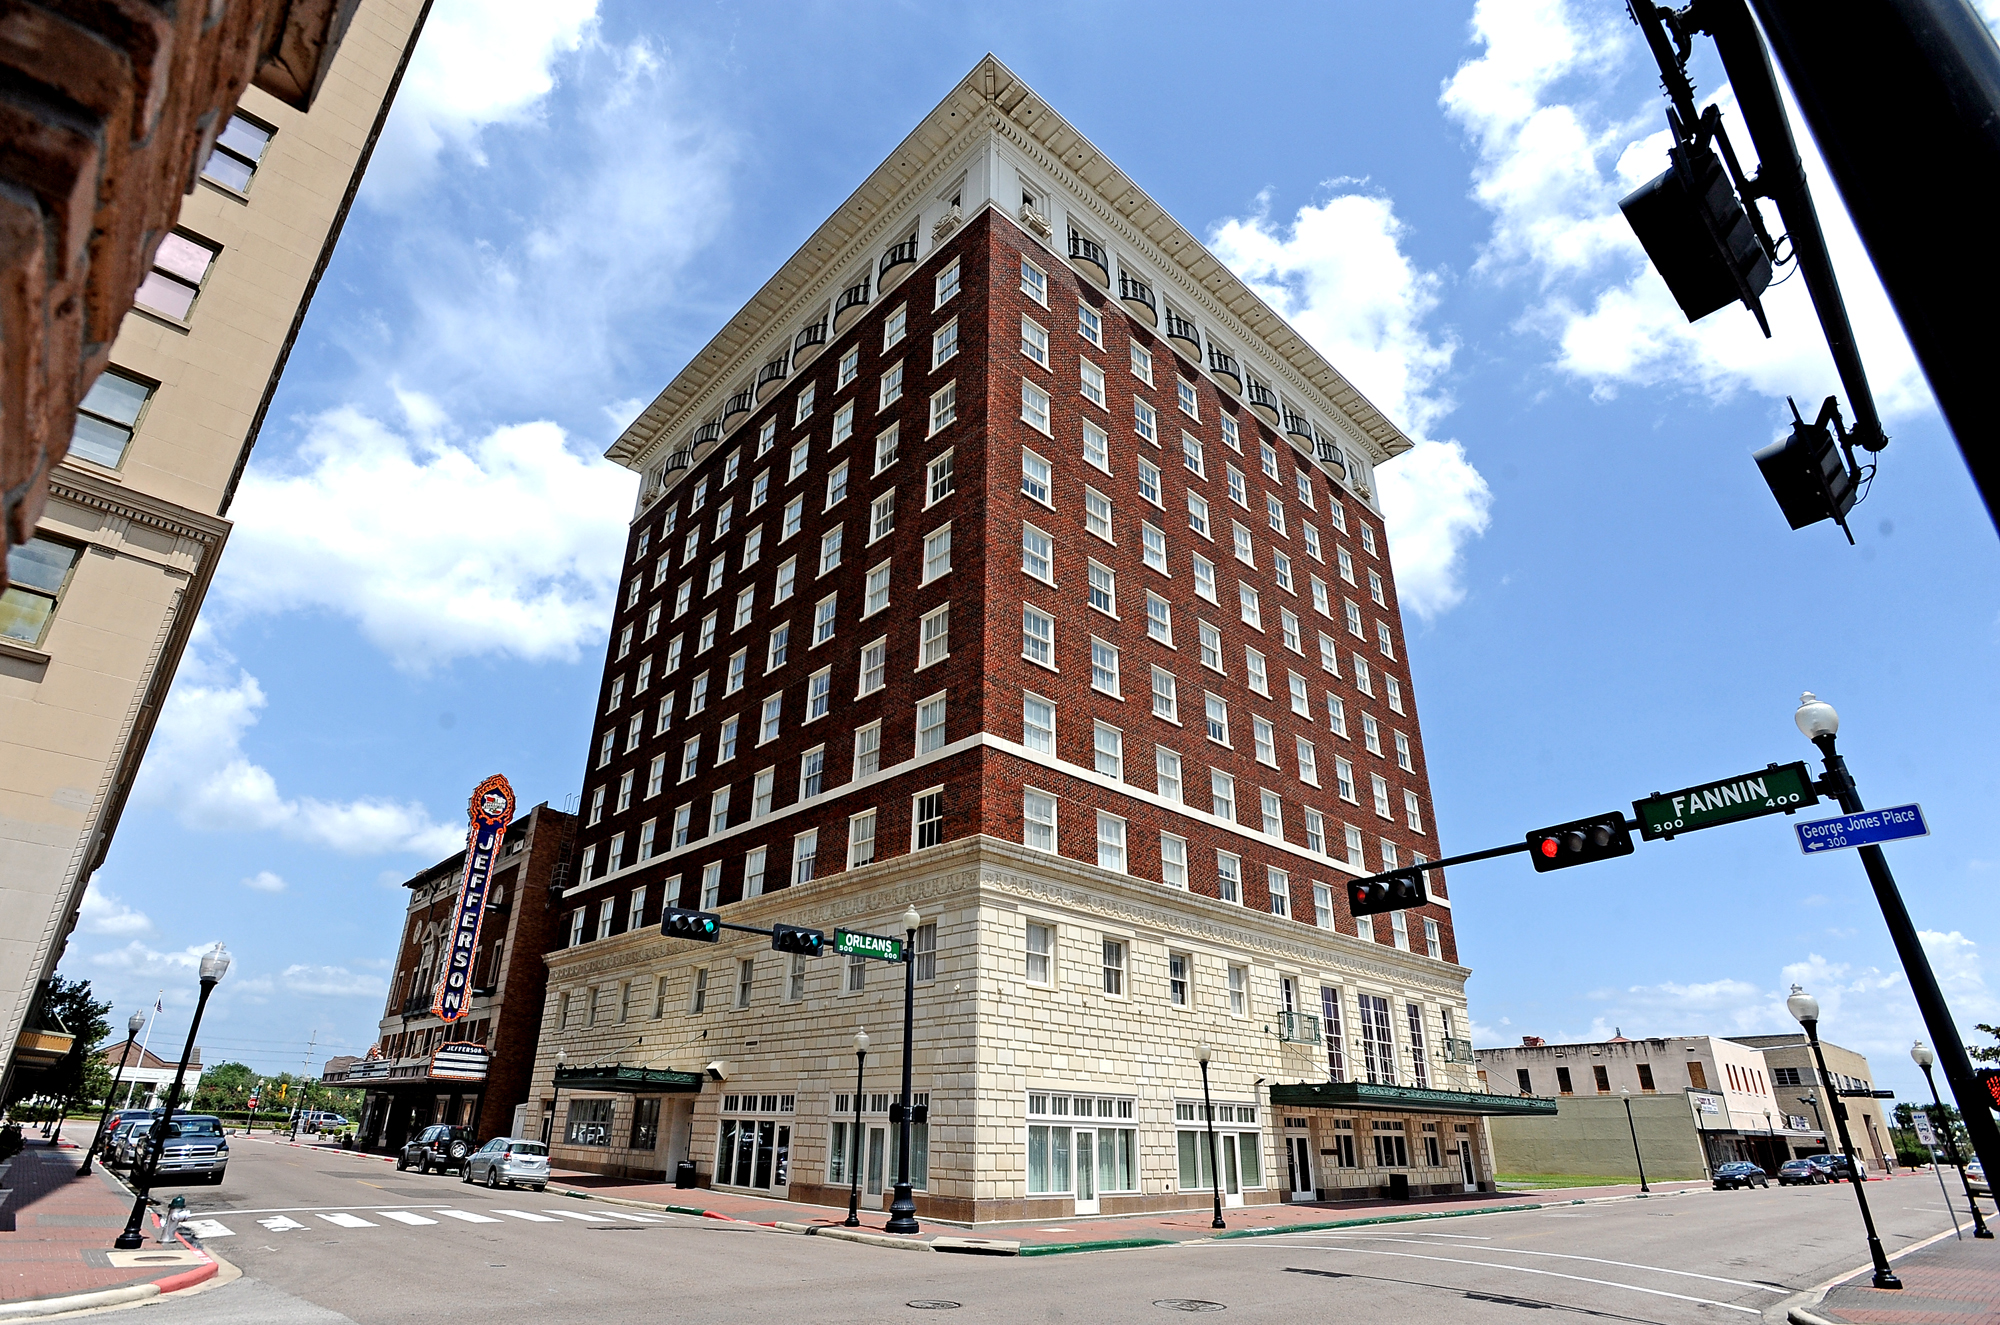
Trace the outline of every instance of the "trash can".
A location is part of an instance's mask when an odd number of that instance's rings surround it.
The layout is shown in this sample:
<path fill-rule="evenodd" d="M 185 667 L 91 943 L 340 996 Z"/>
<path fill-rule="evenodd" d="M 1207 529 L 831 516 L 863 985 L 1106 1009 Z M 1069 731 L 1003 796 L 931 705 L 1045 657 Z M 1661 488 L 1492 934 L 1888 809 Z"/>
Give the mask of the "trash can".
<path fill-rule="evenodd" d="M 691 1159 L 681 1161 L 676 1165 L 675 1180 L 675 1187 L 681 1189 L 689 1189 L 697 1187 L 697 1173 L 695 1164 Z"/>
<path fill-rule="evenodd" d="M 1402 1173 L 1392 1173 L 1389 1177 L 1389 1186 L 1388 1195 L 1390 1200 L 1410 1200 L 1409 1180 L 1407 1175 Z"/>

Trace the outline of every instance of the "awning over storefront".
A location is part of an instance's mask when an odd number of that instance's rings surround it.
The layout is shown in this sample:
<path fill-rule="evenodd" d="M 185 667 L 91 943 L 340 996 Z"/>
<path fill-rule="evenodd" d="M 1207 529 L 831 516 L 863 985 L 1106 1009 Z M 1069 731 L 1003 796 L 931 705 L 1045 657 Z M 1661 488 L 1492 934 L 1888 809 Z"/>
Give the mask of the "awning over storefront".
<path fill-rule="evenodd" d="M 1529 1096 L 1495 1095 L 1366 1084 L 1357 1082 L 1277 1084 L 1269 1088 L 1272 1108 L 1331 1108 L 1473 1116 L 1552 1117 L 1557 1113 L 1557 1101 Z"/>
<path fill-rule="evenodd" d="M 704 1079 L 701 1074 L 610 1065 L 609 1066 L 557 1067 L 554 1074 L 555 1089 L 641 1094 L 694 1093 L 701 1091 Z"/>

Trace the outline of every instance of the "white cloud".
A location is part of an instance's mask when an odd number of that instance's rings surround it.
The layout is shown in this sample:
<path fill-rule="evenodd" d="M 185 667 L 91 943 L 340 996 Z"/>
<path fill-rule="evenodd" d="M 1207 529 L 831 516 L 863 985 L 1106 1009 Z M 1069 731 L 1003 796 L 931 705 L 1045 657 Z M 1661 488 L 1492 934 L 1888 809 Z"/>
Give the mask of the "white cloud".
<path fill-rule="evenodd" d="M 270 893 L 279 893 L 285 891 L 287 886 L 286 881 L 280 876 L 267 869 L 242 880 L 243 886 L 255 890 Z"/>
<path fill-rule="evenodd" d="M 92 964 L 109 970 L 137 975 L 169 977 L 177 981 L 187 973 L 198 971 L 201 958 L 213 947 L 213 942 L 196 944 L 171 952 L 157 950 L 136 939 L 122 947 L 91 956 Z M 178 991 L 171 991 L 165 1001 L 170 1003 L 179 1002 Z"/>
<path fill-rule="evenodd" d="M 154 924 L 145 913 L 132 909 L 101 886 L 95 874 L 88 885 L 79 910 L 78 929 L 83 933 L 120 937 L 149 933 L 154 930 Z"/>
<path fill-rule="evenodd" d="M 445 150 L 457 150 L 479 166 L 487 163 L 479 138 L 489 126 L 533 121 L 540 102 L 556 86 L 555 63 L 581 46 L 595 24 L 596 0 L 530 0 L 508 4 L 497 0 L 438 0 L 431 10 L 367 175 L 369 196 L 375 199 L 405 194 L 427 180 Z"/>
<path fill-rule="evenodd" d="M 354 855 L 404 851 L 439 858 L 463 846 L 463 829 L 434 822 L 421 804 L 366 798 L 343 802 L 282 796 L 272 775 L 245 755 L 241 743 L 267 701 L 259 682 L 216 644 L 209 626 L 198 622 L 134 787 L 137 802 L 168 808 L 188 827 L 212 831 L 275 831 L 300 841 Z"/>
<path fill-rule="evenodd" d="M 354 972 L 339 966 L 292 964 L 282 973 L 281 980 L 287 990 L 297 994 L 340 998 L 361 997 L 380 999 L 387 991 L 386 980 L 381 976 Z"/>
<path fill-rule="evenodd" d="M 1226 219 L 1211 230 L 1210 248 L 1377 406 L 1417 441 L 1414 448 L 1377 472 L 1402 602 L 1427 620 L 1457 604 L 1465 596 L 1459 575 L 1463 547 L 1486 529 L 1492 494 L 1457 442 L 1433 440 L 1428 436 L 1454 405 L 1442 382 L 1456 351 L 1456 339 L 1424 325 L 1438 305 L 1442 276 L 1418 269 L 1403 250 L 1404 227 L 1388 199 L 1371 193 L 1345 192 L 1299 209 L 1288 223 L 1274 223 L 1262 209 L 1246 217 Z"/>
<path fill-rule="evenodd" d="M 231 514 L 237 524 L 214 594 L 231 613 L 316 609 L 353 618 L 363 634 L 406 670 L 421 670 L 465 656 L 499 652 L 532 661 L 572 661 L 607 628 L 636 475 L 571 448 L 562 429 L 544 421 L 500 427 L 473 441 L 451 437 L 435 401 L 404 392 L 405 428 L 398 430 L 349 407 L 319 415 L 295 457 L 247 471 Z"/>
<path fill-rule="evenodd" d="M 1492 215 L 1492 230 L 1476 271 L 1498 282 L 1530 282 L 1537 291 L 1520 324 L 1552 342 L 1556 366 L 1603 396 L 1625 387 L 1680 386 L 1719 401 L 1746 389 L 1769 397 L 1794 396 L 1809 416 L 1826 394 L 1841 394 L 1846 418 L 1853 418 L 1801 279 L 1784 279 L 1763 297 L 1774 335 L 1766 340 L 1749 314 L 1733 304 L 1690 326 L 1618 211 L 1618 199 L 1666 168 L 1667 137 L 1652 59 L 1622 12 L 1557 0 L 1478 0 L 1472 34 L 1485 52 L 1462 65 L 1444 87 L 1440 103 L 1472 140 L 1477 153 L 1472 194 Z M 1879 409 L 1891 421 L 1930 408 L 1930 397 L 1907 341 L 1819 155 L 1792 106 L 1795 135 Z M 1726 87 L 1712 92 L 1748 171 L 1756 169 L 1747 131 Z"/>

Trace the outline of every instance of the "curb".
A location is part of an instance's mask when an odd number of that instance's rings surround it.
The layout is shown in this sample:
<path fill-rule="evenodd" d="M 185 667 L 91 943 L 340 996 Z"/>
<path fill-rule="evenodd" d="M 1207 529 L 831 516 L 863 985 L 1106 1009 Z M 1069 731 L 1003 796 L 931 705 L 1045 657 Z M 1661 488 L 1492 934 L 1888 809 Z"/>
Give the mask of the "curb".
<path fill-rule="evenodd" d="M 206 1263 L 181 1273 L 148 1282 L 95 1291 L 0 1304 L 0 1322 L 41 1318 L 134 1303 L 194 1287 L 215 1278 L 220 1269 L 220 1261 L 203 1248 L 188 1247 L 209 1257 Z"/>
<path fill-rule="evenodd" d="M 1182 1245 L 1177 1241 L 1168 1239 L 1128 1238 L 1069 1243 L 1023 1245 L 1016 1254 L 1023 1257 L 1045 1256 L 1074 1253 Z"/>
<path fill-rule="evenodd" d="M 1339 1228 L 1465 1217 L 1488 1214 L 1521 1212 L 1548 1208 L 1551 1203 L 1533 1203 L 1472 1209 L 1375 1216 L 1355 1219 L 1222 1232 L 1207 1240 L 1216 1241 L 1278 1235 L 1291 1233 L 1324 1231 Z M 1555 1204 L 1586 1204 L 1582 1200 Z"/>
<path fill-rule="evenodd" d="M 1811 1308 L 1819 1306 L 1832 1289 L 1871 1270 L 1872 1265 L 1860 1265 L 1799 1294 L 1807 1300 L 1786 1310 L 1786 1319 L 1793 1325 L 1851 1325 L 1847 1322 L 1819 1314 Z M 1887 1259 L 1892 1262 L 1956 1235 L 1954 1230 L 1948 1229 L 1888 1254 Z"/>
<path fill-rule="evenodd" d="M 900 1236 L 859 1231 L 836 1226 L 818 1226 L 811 1235 L 879 1247 L 929 1252 L 936 1250 L 931 1243 Z"/>

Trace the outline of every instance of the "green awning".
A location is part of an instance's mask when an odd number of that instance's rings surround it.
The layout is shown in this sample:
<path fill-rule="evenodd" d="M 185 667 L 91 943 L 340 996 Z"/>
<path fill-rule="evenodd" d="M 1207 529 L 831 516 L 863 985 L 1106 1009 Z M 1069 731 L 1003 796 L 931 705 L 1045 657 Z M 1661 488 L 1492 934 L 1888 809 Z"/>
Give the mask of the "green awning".
<path fill-rule="evenodd" d="M 618 1065 L 572 1067 L 557 1067 L 554 1074 L 555 1089 L 611 1092 L 635 1094 L 678 1093 L 693 1093 L 701 1091 L 704 1079 L 700 1074 L 666 1070 L 655 1070 Z"/>
<path fill-rule="evenodd" d="M 1270 1089 L 1271 1108 L 1333 1108 L 1475 1116 L 1552 1117 L 1558 1112 L 1556 1100 L 1533 1097 L 1483 1094 L 1377 1085 L 1354 1082 L 1275 1084 Z"/>

